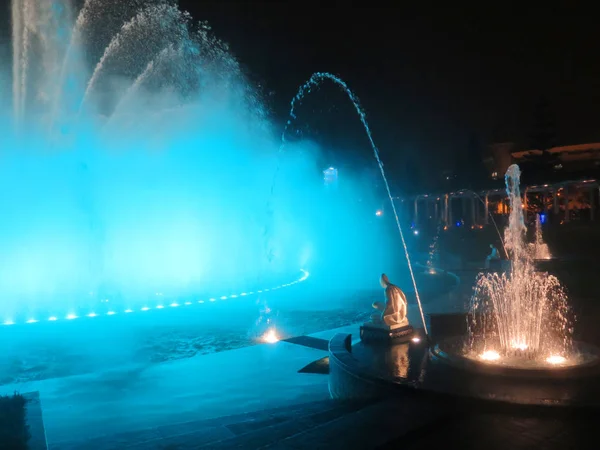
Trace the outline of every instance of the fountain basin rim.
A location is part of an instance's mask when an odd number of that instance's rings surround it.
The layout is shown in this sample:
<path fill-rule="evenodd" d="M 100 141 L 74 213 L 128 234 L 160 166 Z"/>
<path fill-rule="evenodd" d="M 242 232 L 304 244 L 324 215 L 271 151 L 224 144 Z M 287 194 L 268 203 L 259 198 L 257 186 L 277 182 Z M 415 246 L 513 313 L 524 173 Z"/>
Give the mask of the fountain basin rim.
<path fill-rule="evenodd" d="M 457 343 L 465 339 L 462 335 L 443 339 L 429 348 L 431 356 L 441 362 L 457 369 L 493 376 L 523 378 L 552 379 L 580 378 L 600 375 L 600 349 L 593 345 L 585 342 L 577 341 L 572 342 L 575 350 L 589 354 L 594 356 L 590 360 L 576 365 L 548 367 L 536 367 L 528 368 L 480 362 L 468 357 L 447 351 L 440 347 L 440 343 Z"/>

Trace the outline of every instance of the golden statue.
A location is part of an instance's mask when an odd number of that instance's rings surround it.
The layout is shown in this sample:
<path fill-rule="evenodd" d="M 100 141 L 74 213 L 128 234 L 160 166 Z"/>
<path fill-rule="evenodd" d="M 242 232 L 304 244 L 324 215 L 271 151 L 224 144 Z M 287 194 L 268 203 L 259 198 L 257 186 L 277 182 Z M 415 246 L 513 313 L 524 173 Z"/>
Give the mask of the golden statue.
<path fill-rule="evenodd" d="M 390 282 L 386 274 L 382 274 L 380 280 L 380 284 L 385 290 L 385 302 L 376 302 L 371 306 L 380 312 L 372 314 L 371 321 L 373 324 L 386 325 L 391 328 L 405 327 L 409 325 L 407 317 L 407 301 L 406 296 L 400 288 Z"/>

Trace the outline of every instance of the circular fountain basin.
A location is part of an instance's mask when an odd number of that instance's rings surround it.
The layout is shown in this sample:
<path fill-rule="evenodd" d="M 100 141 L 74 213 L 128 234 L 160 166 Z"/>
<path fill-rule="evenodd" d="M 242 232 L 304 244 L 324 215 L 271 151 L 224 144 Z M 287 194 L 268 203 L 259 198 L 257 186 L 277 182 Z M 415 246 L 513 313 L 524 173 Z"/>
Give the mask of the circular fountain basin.
<path fill-rule="evenodd" d="M 479 348 L 470 350 L 466 344 L 466 338 L 461 336 L 443 339 L 431 348 L 432 355 L 441 361 L 459 369 L 494 375 L 533 378 L 568 378 L 596 375 L 600 372 L 600 350 L 593 345 L 581 342 L 574 342 L 572 350 L 568 355 L 550 355 L 535 356 L 517 349 L 508 354 L 501 354 L 489 349 Z"/>
<path fill-rule="evenodd" d="M 481 364 L 441 350 L 439 346 L 428 344 L 423 329 L 415 331 L 417 339 L 406 343 L 388 345 L 372 345 L 361 341 L 357 342 L 350 335 L 338 334 L 329 342 L 329 390 L 332 397 L 337 399 L 396 398 L 401 402 L 417 397 L 423 402 L 460 405 L 504 408 L 514 404 L 521 412 L 523 407 L 562 407 L 597 410 L 600 406 L 600 372 L 597 364 L 580 364 L 576 366 L 544 370 L 526 369 L 507 369 L 497 366 Z M 581 350 L 597 355 L 594 348 L 579 343 Z"/>

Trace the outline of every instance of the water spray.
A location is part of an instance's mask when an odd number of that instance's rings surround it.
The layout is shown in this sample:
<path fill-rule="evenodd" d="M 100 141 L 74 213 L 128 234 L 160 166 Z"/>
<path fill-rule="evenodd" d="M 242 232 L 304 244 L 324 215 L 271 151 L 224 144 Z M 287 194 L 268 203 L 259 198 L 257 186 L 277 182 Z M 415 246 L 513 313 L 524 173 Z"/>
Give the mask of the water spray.
<path fill-rule="evenodd" d="M 287 122 L 282 135 L 281 145 L 278 152 L 282 153 L 286 143 L 285 138 L 287 131 L 293 120 L 297 119 L 295 111 L 296 104 L 302 100 L 306 93 L 310 93 L 313 87 L 318 87 L 321 82 L 325 80 L 329 80 L 341 87 L 352 102 L 364 128 L 370 143 L 382 177 L 388 196 L 402 243 L 414 289 L 424 331 L 427 339 L 429 339 L 428 331 L 418 289 L 407 246 L 393 198 L 384 170 L 383 163 L 380 158 L 378 149 L 373 139 L 371 130 L 366 119 L 366 114 L 360 104 L 358 97 L 353 93 L 345 82 L 340 78 L 330 73 L 324 72 L 317 72 L 312 75 L 308 81 L 301 86 L 296 95 L 291 101 L 290 118 Z M 280 167 L 280 162 L 279 160 L 275 173 L 271 190 L 271 198 Z M 271 204 L 269 199 L 268 208 Z"/>

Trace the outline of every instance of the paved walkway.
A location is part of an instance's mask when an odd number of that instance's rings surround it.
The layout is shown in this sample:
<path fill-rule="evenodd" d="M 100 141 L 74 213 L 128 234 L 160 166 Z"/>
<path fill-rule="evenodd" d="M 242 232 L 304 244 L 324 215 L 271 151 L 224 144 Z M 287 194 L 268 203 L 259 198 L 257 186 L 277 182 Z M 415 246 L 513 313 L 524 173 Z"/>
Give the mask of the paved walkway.
<path fill-rule="evenodd" d="M 104 372 L 9 385 L 0 386 L 0 394 L 39 391 L 49 449 L 86 448 L 85 442 L 95 440 L 99 442 L 126 433 L 138 435 L 153 428 L 177 430 L 176 425 L 226 416 L 245 414 L 273 408 L 286 407 L 329 399 L 328 378 L 322 374 L 297 372 L 311 363 L 327 356 L 326 348 L 315 340 L 306 340 L 312 344 L 306 347 L 301 343 L 279 342 L 275 344 L 264 344 L 157 364 L 109 368 Z M 326 341 L 339 332 L 352 333 L 354 341 L 359 339 L 359 324 L 309 335 Z M 446 310 L 452 307 L 450 298 L 442 297 L 436 302 L 430 302 L 425 312 Z M 412 305 L 409 309 L 409 320 L 417 326 L 421 323 L 418 309 Z"/>
<path fill-rule="evenodd" d="M 306 365 L 327 355 L 327 351 L 284 342 L 265 344 L 143 367 L 137 366 L 117 368 L 100 373 L 12 385 L 0 386 L 0 393 L 39 391 L 48 441 L 50 449 L 59 449 L 65 443 L 194 420 L 206 419 L 319 400 L 329 399 L 327 377 L 319 374 L 297 373 Z M 330 330 L 314 336 L 326 339 L 338 331 Z M 358 326 L 341 328 L 358 336 Z"/>

